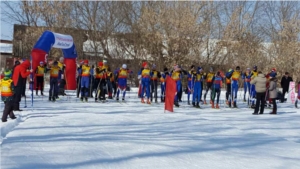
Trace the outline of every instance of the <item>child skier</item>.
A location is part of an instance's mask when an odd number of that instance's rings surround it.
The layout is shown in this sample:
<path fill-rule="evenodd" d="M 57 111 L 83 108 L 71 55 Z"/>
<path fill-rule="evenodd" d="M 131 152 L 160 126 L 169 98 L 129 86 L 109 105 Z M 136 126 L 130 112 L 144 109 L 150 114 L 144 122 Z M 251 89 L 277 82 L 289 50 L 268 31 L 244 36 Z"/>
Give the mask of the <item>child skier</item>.
<path fill-rule="evenodd" d="M 107 75 L 105 68 L 103 66 L 103 62 L 99 62 L 98 65 L 98 67 L 94 70 L 96 71 L 95 82 L 95 86 L 96 92 L 95 101 L 96 103 L 98 99 L 103 101 L 103 103 L 106 99 L 105 98 L 105 93 L 104 89 L 105 90 Z"/>
<path fill-rule="evenodd" d="M 161 102 L 164 102 L 165 100 L 166 85 L 166 80 L 167 76 L 169 76 L 168 68 L 164 68 L 164 72 L 161 73 L 161 79 L 160 77 L 161 87 Z"/>
<path fill-rule="evenodd" d="M 187 95 L 188 105 L 190 105 L 190 96 L 192 92 L 193 94 L 193 91 L 192 91 L 194 83 L 193 78 L 196 74 L 195 67 L 196 66 L 192 65 L 190 71 L 188 71 L 187 78 L 188 83 L 187 88 Z M 193 103 L 194 101 L 193 107 L 195 104 L 194 99 L 194 95 L 193 98 Z"/>
<path fill-rule="evenodd" d="M 56 99 L 58 95 L 58 80 L 59 74 L 63 73 L 62 72 L 59 66 L 58 67 L 58 63 L 59 62 L 55 61 L 49 70 L 49 68 L 47 68 L 47 71 L 50 71 L 50 84 L 49 97 L 49 101 L 56 101 Z"/>
<path fill-rule="evenodd" d="M 231 97 L 231 74 L 233 73 L 233 69 L 229 69 L 227 73 L 225 74 L 226 78 L 226 103 L 230 108 L 231 106 L 231 100 L 232 102 Z"/>
<path fill-rule="evenodd" d="M 40 87 L 41 93 L 41 95 L 43 95 L 44 79 L 44 75 L 46 71 L 45 66 L 43 61 L 41 61 L 39 67 L 38 65 L 35 72 L 36 80 L 36 95 L 38 95 L 38 90 Z"/>
<path fill-rule="evenodd" d="M 11 78 L 12 74 L 11 70 L 6 70 L 4 73 L 4 77 L 5 78 L 1 79 L 0 84 L 1 98 L 5 105 L 4 104 L 4 109 L 2 117 L 2 122 L 6 122 L 8 116 L 12 119 L 16 119 L 16 117 L 13 112 L 13 108 L 14 102 L 13 104 L 14 90 L 14 86 L 13 81 Z"/>
<path fill-rule="evenodd" d="M 202 91 L 203 87 L 201 82 L 203 81 L 203 77 L 201 73 L 202 68 L 200 67 L 199 66 L 197 70 L 192 76 L 191 90 L 193 93 L 192 105 L 197 108 L 200 108 L 199 101 L 200 103 Z"/>
<path fill-rule="evenodd" d="M 251 106 L 250 105 L 250 101 L 248 102 L 248 106 L 250 106 L 250 108 L 255 109 L 255 102 L 256 94 L 255 85 L 251 84 L 250 94 Z M 254 66 L 252 71 L 251 72 L 251 80 L 258 76 L 257 66 Z"/>
<path fill-rule="evenodd" d="M 141 102 L 144 103 L 145 103 L 144 98 L 144 92 L 146 92 L 147 102 L 147 104 L 151 104 L 150 99 L 149 101 L 150 97 L 150 71 L 149 67 L 147 63 L 144 63 L 144 68 L 141 73 Z"/>
<path fill-rule="evenodd" d="M 220 109 L 218 108 L 220 108 L 219 105 L 219 101 L 221 90 L 221 86 L 223 79 L 221 76 L 219 70 L 215 76 L 214 75 L 213 82 L 213 90 L 212 94 L 213 92 L 212 97 L 212 108 Z M 214 106 L 215 95 L 216 97 L 217 95 L 217 99 L 216 106 Z"/>
<path fill-rule="evenodd" d="M 125 64 L 123 64 L 121 68 L 117 71 L 117 75 L 116 73 L 118 83 L 117 94 L 116 100 L 118 101 L 119 99 L 119 95 L 121 90 L 123 92 L 122 101 L 126 100 L 125 99 L 127 84 L 127 79 L 129 75 L 133 73 L 132 71 L 127 69 L 127 65 Z"/>
<path fill-rule="evenodd" d="M 89 63 L 88 60 L 84 60 L 84 65 L 82 65 L 82 66 L 79 70 L 79 74 L 81 74 L 81 96 L 80 100 L 83 101 L 84 98 L 87 103 L 88 100 L 89 87 L 90 79 L 90 75 L 93 75 L 93 69 L 91 69 L 91 67 L 87 64 Z"/>
<path fill-rule="evenodd" d="M 155 63 L 152 67 L 152 69 L 150 73 L 151 79 L 150 83 L 151 85 L 151 95 L 150 93 L 151 103 L 153 100 L 153 92 L 154 94 L 155 103 L 157 103 L 157 92 L 158 80 L 161 76 L 160 71 L 159 73 L 156 69 L 156 66 Z"/>
<path fill-rule="evenodd" d="M 250 68 L 247 68 L 246 73 L 245 71 L 242 75 L 242 78 L 244 82 L 244 100 L 242 101 L 246 102 L 246 93 L 248 92 L 249 97 L 250 95 L 250 85 L 251 87 L 250 83 L 251 79 L 251 75 Z"/>
<path fill-rule="evenodd" d="M 206 90 L 204 96 L 204 104 L 207 104 L 206 100 L 206 96 L 209 90 L 211 90 L 212 86 L 212 80 L 215 74 L 213 72 L 213 68 L 211 67 L 209 71 L 209 73 L 205 74 L 204 73 L 205 77 L 207 86 L 206 84 Z M 210 98 L 210 103 L 212 103 L 212 101 Z"/>
<path fill-rule="evenodd" d="M 175 64 L 174 69 L 171 75 L 171 78 L 176 81 L 176 86 L 177 92 L 174 99 L 174 105 L 177 107 L 179 107 L 179 102 L 178 104 L 179 98 L 178 94 L 181 89 L 181 77 L 182 79 L 181 74 L 181 70 L 179 66 L 177 64 L 176 66 Z"/>

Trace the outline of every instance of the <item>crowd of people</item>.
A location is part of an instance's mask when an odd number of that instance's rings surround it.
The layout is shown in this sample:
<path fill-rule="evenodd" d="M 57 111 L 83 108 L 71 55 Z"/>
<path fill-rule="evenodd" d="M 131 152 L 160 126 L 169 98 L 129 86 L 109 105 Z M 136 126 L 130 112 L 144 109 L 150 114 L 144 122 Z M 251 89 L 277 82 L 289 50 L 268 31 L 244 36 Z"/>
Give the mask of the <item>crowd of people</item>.
<path fill-rule="evenodd" d="M 139 90 L 138 97 L 141 98 L 141 103 L 151 104 L 153 101 L 158 103 L 158 85 L 161 88 L 160 101 L 164 103 L 166 95 L 166 79 L 168 76 L 176 82 L 176 92 L 174 100 L 174 104 L 177 108 L 182 99 L 182 92 L 187 93 L 187 104 L 200 109 L 200 103 L 205 104 L 210 103 L 212 108 L 220 109 L 220 97 L 222 85 L 225 82 L 226 94 L 226 104 L 228 107 L 237 108 L 237 99 L 239 87 L 239 81 L 242 79 L 244 83 L 244 102 L 248 102 L 249 107 L 254 108 L 254 114 L 264 114 L 264 107 L 274 105 L 271 114 L 277 114 L 277 109 L 276 100 L 285 101 L 284 97 L 285 93 L 289 92 L 289 83 L 293 80 L 287 71 L 281 80 L 281 86 L 283 89 L 281 96 L 278 96 L 277 83 L 278 81 L 275 67 L 265 75 L 254 66 L 252 70 L 248 68 L 243 72 L 238 65 L 235 69 L 229 69 L 225 74 L 221 71 L 215 71 L 212 67 L 206 72 L 201 67 L 191 66 L 189 70 L 182 69 L 179 65 L 175 65 L 171 70 L 165 68 L 161 71 L 157 70 L 155 64 L 151 65 L 143 61 L 141 69 L 137 74 L 139 81 Z M 55 101 L 59 99 L 59 95 L 66 95 L 64 90 L 66 83 L 64 79 L 65 68 L 63 56 L 58 61 L 54 61 L 51 65 L 43 62 L 34 70 L 30 68 L 30 62 L 27 60 L 17 60 L 12 70 L 6 70 L 0 84 L 1 88 L 1 97 L 5 104 L 2 118 L 2 122 L 6 122 L 9 115 L 11 119 L 17 118 L 12 111 L 21 111 L 20 106 L 21 97 L 25 95 L 27 77 L 34 73 L 35 77 L 30 77 L 30 84 L 33 88 L 33 82 L 36 82 L 35 94 L 38 95 L 40 89 L 40 94 L 44 96 L 44 91 L 45 73 L 49 72 L 50 76 L 50 80 L 49 101 Z M 106 60 L 98 62 L 96 67 L 90 66 L 88 60 L 82 60 L 78 63 L 77 74 L 77 96 L 83 102 L 87 102 L 89 97 L 94 97 L 95 101 L 106 102 L 106 99 L 112 99 L 125 101 L 125 97 L 127 88 L 127 80 L 133 76 L 133 71 L 128 68 L 126 64 L 112 71 Z M 182 84 L 183 79 L 187 81 L 187 85 L 185 89 Z M 206 98 L 210 91 L 210 97 L 207 102 Z M 202 98 L 202 90 L 204 94 Z"/>

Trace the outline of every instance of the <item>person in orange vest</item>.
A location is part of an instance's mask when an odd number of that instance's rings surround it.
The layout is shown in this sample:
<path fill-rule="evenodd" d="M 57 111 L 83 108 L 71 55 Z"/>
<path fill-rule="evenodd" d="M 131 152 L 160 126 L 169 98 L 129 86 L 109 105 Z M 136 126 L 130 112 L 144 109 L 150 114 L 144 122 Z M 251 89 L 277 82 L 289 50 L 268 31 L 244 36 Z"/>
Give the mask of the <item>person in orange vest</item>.
<path fill-rule="evenodd" d="M 99 61 L 98 66 L 95 70 L 95 90 L 96 88 L 95 102 L 96 102 L 99 100 L 97 99 L 102 100 L 103 103 L 106 99 L 105 98 L 105 90 L 107 74 L 106 75 L 106 70 L 103 66 L 103 62 L 100 62 Z"/>
<path fill-rule="evenodd" d="M 41 61 L 39 66 L 37 66 L 35 73 L 37 83 L 36 84 L 36 95 L 38 95 L 38 90 L 40 86 L 41 94 L 42 95 L 43 95 L 44 79 L 44 75 L 46 71 L 45 66 L 43 61 Z"/>
<path fill-rule="evenodd" d="M 206 80 L 206 85 L 207 83 L 206 88 L 206 90 L 204 94 L 204 103 L 202 104 L 207 104 L 206 100 L 206 96 L 208 92 L 208 91 L 212 89 L 212 80 L 215 75 L 214 71 L 213 73 L 213 69 L 211 66 L 210 69 L 208 73 L 206 75 L 204 72 L 204 76 Z M 212 99 L 210 97 L 210 103 L 212 103 Z"/>
<path fill-rule="evenodd" d="M 50 68 L 47 68 L 47 71 L 50 71 L 50 84 L 49 97 L 49 101 L 56 101 L 56 97 L 58 94 L 58 82 L 59 74 L 63 73 L 62 72 L 62 71 L 58 65 L 58 63 L 56 60 Z"/>
<path fill-rule="evenodd" d="M 93 69 L 87 64 L 89 64 L 88 60 L 84 60 L 84 65 L 81 66 L 79 70 L 79 74 L 81 74 L 81 97 L 80 99 L 82 102 L 84 98 L 86 102 L 88 101 L 88 97 L 90 82 L 90 75 L 93 75 Z"/>
<path fill-rule="evenodd" d="M 4 103 L 5 104 L 3 113 L 2 118 L 2 122 L 6 122 L 8 116 L 12 119 L 16 119 L 16 117 L 13 112 L 14 106 L 13 98 L 14 96 L 14 84 L 12 78 L 11 80 L 12 73 L 10 70 L 6 70 L 4 73 L 4 77 L 0 82 L 0 86 L 1 98 Z"/>
<path fill-rule="evenodd" d="M 149 101 L 150 97 L 150 80 L 151 76 L 150 75 L 151 71 L 150 71 L 148 63 L 145 63 L 143 64 L 144 68 L 141 73 L 141 87 L 142 85 L 141 90 L 141 103 L 145 103 L 144 98 L 144 92 L 146 92 L 147 102 L 147 104 L 151 104 L 150 99 Z"/>
<path fill-rule="evenodd" d="M 150 83 L 151 85 L 151 90 L 150 99 L 152 103 L 153 99 L 153 92 L 154 94 L 155 103 L 157 103 L 157 92 L 158 80 L 159 80 L 161 76 L 160 72 L 156 70 L 156 66 L 155 63 L 152 67 L 152 69 L 150 73 L 151 79 Z"/>

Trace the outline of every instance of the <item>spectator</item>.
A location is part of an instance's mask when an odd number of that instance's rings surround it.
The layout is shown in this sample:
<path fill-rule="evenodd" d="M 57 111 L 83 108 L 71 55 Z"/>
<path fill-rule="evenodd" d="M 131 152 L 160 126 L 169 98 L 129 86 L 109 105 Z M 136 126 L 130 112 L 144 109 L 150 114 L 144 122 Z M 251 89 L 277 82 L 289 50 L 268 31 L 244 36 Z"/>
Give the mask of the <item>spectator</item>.
<path fill-rule="evenodd" d="M 290 77 L 288 72 L 285 72 L 285 75 L 282 77 L 281 82 L 281 86 L 283 90 L 282 93 L 281 103 L 283 103 L 285 100 L 285 94 L 288 93 L 289 93 L 289 83 L 293 81 L 294 80 Z"/>
<path fill-rule="evenodd" d="M 255 110 L 253 114 L 254 115 L 258 115 L 259 107 L 260 107 L 260 112 L 259 114 L 263 114 L 264 113 L 264 109 L 266 93 L 266 86 L 267 80 L 264 74 L 260 71 L 258 72 L 258 76 L 254 78 L 254 79 L 249 82 L 254 85 L 255 85 L 256 95 L 256 105 Z"/>
<path fill-rule="evenodd" d="M 25 61 L 15 67 L 13 76 L 12 77 L 14 84 L 14 110 L 17 111 L 23 111 L 21 110 L 20 109 L 20 103 L 21 99 L 22 91 L 25 85 L 27 76 L 34 71 L 31 69 L 30 71 L 26 70 L 30 67 L 30 62 L 27 60 L 25 60 Z"/>
<path fill-rule="evenodd" d="M 277 114 L 277 107 L 276 103 L 277 95 L 277 81 L 278 81 L 276 77 L 271 76 L 269 90 L 268 88 L 269 92 L 269 98 L 272 100 L 273 108 L 272 112 L 269 114 Z"/>

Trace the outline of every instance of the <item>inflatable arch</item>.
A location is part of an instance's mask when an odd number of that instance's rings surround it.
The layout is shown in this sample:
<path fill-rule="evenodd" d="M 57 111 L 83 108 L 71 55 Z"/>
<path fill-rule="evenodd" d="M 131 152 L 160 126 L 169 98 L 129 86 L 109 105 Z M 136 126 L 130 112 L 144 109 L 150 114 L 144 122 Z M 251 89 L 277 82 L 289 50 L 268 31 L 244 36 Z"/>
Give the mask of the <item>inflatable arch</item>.
<path fill-rule="evenodd" d="M 66 87 L 67 90 L 76 90 L 76 62 L 77 54 L 73 40 L 72 36 L 68 35 L 65 35 L 49 31 L 45 31 L 38 40 L 33 49 L 31 53 L 32 63 L 32 67 L 34 71 L 42 60 L 45 64 L 47 61 L 48 54 L 51 48 L 53 47 L 62 49 L 63 54 L 64 58 L 64 64 L 66 65 L 65 69 L 64 80 L 65 78 L 67 84 Z M 35 81 L 34 84 L 34 88 L 35 90 L 36 83 Z"/>

